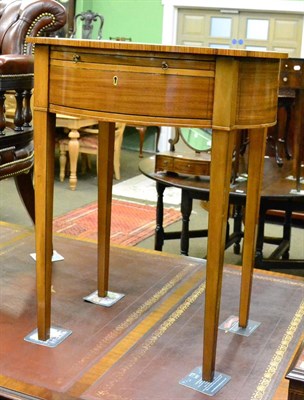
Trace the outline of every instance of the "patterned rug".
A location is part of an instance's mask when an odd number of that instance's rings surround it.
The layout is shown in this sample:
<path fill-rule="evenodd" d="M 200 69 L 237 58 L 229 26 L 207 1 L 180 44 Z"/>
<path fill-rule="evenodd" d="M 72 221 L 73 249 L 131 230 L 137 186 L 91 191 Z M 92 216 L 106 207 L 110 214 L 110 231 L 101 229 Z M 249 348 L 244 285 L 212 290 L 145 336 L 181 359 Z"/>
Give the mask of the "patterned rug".
<path fill-rule="evenodd" d="M 156 223 L 156 210 L 155 206 L 149 205 L 145 205 L 136 203 L 112 199 L 111 239 L 112 243 L 123 245 L 133 246 L 154 234 Z M 56 234 L 64 235 L 66 237 L 76 237 L 83 240 L 97 241 L 97 214 L 98 210 L 96 202 L 90 204 L 70 212 L 62 216 L 55 218 L 54 222 L 53 229 Z M 181 219 L 181 215 L 179 211 L 172 208 L 164 208 L 164 227 L 169 225 Z"/>
<path fill-rule="evenodd" d="M 157 200 L 157 196 L 156 185 L 154 180 L 147 177 L 141 174 L 134 177 L 124 181 L 114 184 L 112 190 L 113 198 L 119 199 L 127 201 L 136 201 L 142 204 L 156 204 Z M 163 195 L 163 201 L 165 206 L 169 207 L 173 206 L 176 207 L 180 205 L 181 201 L 181 189 L 173 187 L 167 187 Z"/>

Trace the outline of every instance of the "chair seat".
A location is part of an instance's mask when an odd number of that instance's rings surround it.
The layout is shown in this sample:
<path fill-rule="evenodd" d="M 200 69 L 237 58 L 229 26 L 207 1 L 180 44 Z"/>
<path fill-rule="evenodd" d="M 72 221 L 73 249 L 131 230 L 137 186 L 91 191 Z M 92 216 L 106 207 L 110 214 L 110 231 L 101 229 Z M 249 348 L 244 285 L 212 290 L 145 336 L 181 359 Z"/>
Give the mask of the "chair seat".
<path fill-rule="evenodd" d="M 98 147 L 98 139 L 97 135 L 93 135 L 88 134 L 84 135 L 79 138 L 79 142 L 80 146 L 84 149 L 85 148 L 97 151 Z"/>
<path fill-rule="evenodd" d="M 96 135 L 84 135 L 79 137 L 78 141 L 80 149 L 79 151 L 83 153 L 85 149 L 90 149 L 96 151 L 96 155 L 97 154 L 98 144 L 98 136 Z M 63 138 L 59 139 L 59 145 L 66 146 L 68 146 L 70 140 L 67 136 L 67 138 Z"/>
<path fill-rule="evenodd" d="M 78 130 L 79 137 L 71 138 L 67 137 L 61 138 L 58 141 L 60 153 L 60 180 L 63 181 L 65 177 L 66 153 L 69 152 L 70 158 L 70 187 L 73 191 L 76 187 L 77 179 L 77 164 L 78 154 L 90 154 L 97 155 L 98 151 L 98 129 L 94 127 L 95 128 L 82 128 Z M 123 135 L 126 124 L 122 123 L 116 123 L 114 150 L 114 173 L 115 179 L 120 180 L 120 158 Z"/>
<path fill-rule="evenodd" d="M 5 55 L 1 54 L 0 57 L 0 75 L 10 75 L 10 79 L 12 74 L 33 74 L 34 70 L 34 57 L 29 55 L 6 54 Z"/>

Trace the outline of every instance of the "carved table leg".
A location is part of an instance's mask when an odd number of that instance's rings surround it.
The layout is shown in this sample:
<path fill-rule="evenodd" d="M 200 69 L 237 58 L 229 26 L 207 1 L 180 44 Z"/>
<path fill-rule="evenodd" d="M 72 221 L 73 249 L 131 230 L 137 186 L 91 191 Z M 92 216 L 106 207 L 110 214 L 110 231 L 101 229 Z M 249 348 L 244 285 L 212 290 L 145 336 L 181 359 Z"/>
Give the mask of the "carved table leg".
<path fill-rule="evenodd" d="M 156 129 L 156 152 L 159 152 L 159 148 L 158 147 L 159 141 L 161 130 L 161 128 L 157 126 Z"/>
<path fill-rule="evenodd" d="M 147 127 L 137 127 L 136 129 L 138 130 L 140 138 L 140 150 L 139 157 L 142 158 L 143 158 L 143 151 L 144 139 L 146 131 L 147 131 Z"/>

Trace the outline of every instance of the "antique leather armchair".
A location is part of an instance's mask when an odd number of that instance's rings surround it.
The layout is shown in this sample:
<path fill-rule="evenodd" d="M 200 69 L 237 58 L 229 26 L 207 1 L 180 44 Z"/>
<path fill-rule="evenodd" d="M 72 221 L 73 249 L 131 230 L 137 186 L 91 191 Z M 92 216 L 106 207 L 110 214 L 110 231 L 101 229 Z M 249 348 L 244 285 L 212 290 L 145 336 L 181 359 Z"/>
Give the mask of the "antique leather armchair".
<path fill-rule="evenodd" d="M 26 42 L 26 38 L 30 36 L 40 36 L 57 30 L 64 26 L 66 19 L 65 8 L 54 0 L 0 0 L 0 180 L 10 177 L 14 177 L 18 191 L 34 223 L 35 222 L 34 203 L 34 192 L 32 180 L 33 160 L 34 162 L 32 115 L 30 107 L 30 101 L 33 87 L 34 67 L 34 46 Z M 6 112 L 8 108 L 6 104 L 6 96 L 11 93 L 15 94 L 16 104 L 11 122 L 6 117 Z"/>

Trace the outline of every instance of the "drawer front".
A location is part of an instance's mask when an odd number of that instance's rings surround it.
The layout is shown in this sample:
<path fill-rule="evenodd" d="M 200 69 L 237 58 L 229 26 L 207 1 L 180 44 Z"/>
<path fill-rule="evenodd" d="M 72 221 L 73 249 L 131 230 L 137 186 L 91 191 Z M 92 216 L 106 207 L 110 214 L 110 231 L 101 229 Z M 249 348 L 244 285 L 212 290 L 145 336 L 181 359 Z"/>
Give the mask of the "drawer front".
<path fill-rule="evenodd" d="M 213 108 L 214 76 L 214 71 L 209 67 L 213 65 L 210 61 L 179 60 L 159 58 L 121 57 L 112 57 L 105 55 L 103 59 L 99 54 L 97 58 L 98 62 L 93 62 L 92 55 L 87 59 L 81 54 L 78 59 L 74 54 L 76 62 L 58 58 L 51 59 L 50 72 L 51 87 L 50 98 L 51 104 L 74 108 L 82 108 L 92 111 L 121 114 L 152 117 L 165 117 L 171 119 L 197 119 L 211 121 Z M 74 56 L 69 54 L 70 59 Z"/>
<path fill-rule="evenodd" d="M 160 171 L 174 171 L 174 158 L 172 157 L 166 156 L 158 153 L 155 159 L 155 172 Z"/>
<path fill-rule="evenodd" d="M 209 176 L 210 174 L 210 160 L 188 160 L 179 158 L 175 158 L 174 161 L 174 165 L 173 170 L 174 172 L 188 175 L 201 176 Z"/>
<path fill-rule="evenodd" d="M 155 161 L 155 172 L 162 171 L 171 172 L 181 174 L 197 176 L 210 176 L 210 167 L 211 157 L 209 153 L 201 153 L 195 157 L 188 158 L 184 156 L 180 156 L 178 154 L 172 153 L 162 153 L 156 154 Z"/>
<path fill-rule="evenodd" d="M 51 50 L 51 59 L 61 61 L 71 61 L 86 64 L 88 63 L 92 65 L 116 65 L 138 67 L 163 68 L 165 62 L 168 68 L 183 70 L 184 69 L 202 71 L 215 71 L 215 60 L 213 56 L 201 55 L 193 55 L 183 54 L 165 53 L 146 52 L 144 53 L 136 51 L 129 52 L 116 50 L 115 54 L 103 49 L 90 49 L 90 50 L 79 48 L 72 49 L 63 47 L 61 51 L 55 50 Z"/>

